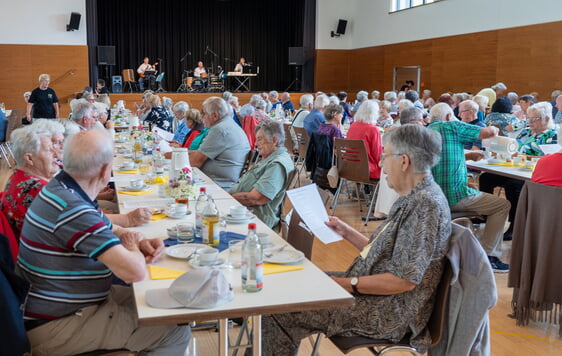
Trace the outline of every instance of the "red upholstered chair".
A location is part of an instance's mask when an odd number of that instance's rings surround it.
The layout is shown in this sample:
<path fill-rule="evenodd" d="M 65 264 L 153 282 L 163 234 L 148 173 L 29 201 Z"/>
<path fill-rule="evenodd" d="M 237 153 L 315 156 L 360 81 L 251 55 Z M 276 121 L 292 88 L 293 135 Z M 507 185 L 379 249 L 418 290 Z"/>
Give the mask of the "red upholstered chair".
<path fill-rule="evenodd" d="M 255 149 L 256 136 L 255 138 L 255 129 L 256 127 L 259 123 L 257 119 L 255 117 L 251 116 L 245 116 L 243 120 L 243 122 L 242 126 L 243 130 L 246 134 L 249 142 L 250 147 L 250 151 Z"/>
<path fill-rule="evenodd" d="M 4 213 L 0 211 L 0 233 L 5 235 L 8 239 L 8 241 L 14 262 L 16 262 L 19 251 L 19 243 Z M 2 198 L 3 192 L 0 192 L 0 199 Z"/>

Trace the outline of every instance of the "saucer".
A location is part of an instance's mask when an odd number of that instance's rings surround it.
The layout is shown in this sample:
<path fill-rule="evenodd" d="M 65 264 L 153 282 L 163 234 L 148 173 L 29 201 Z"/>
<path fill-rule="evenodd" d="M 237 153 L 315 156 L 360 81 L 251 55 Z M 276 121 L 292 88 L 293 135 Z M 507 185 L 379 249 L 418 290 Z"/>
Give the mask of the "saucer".
<path fill-rule="evenodd" d="M 204 268 L 216 267 L 220 268 L 226 266 L 226 262 L 224 258 L 220 257 L 218 257 L 214 264 L 208 265 L 201 265 L 197 263 L 192 259 L 189 259 L 188 263 L 191 267 L 195 269 Z"/>
<path fill-rule="evenodd" d="M 145 184 L 142 184 L 144 185 L 138 188 L 134 188 L 130 186 L 125 186 L 120 189 L 126 192 L 135 192 L 146 191 L 151 189 L 151 187 Z"/>
<path fill-rule="evenodd" d="M 210 247 L 208 245 L 193 243 L 189 243 L 187 244 L 179 244 L 171 246 L 166 248 L 165 253 L 169 256 L 174 258 L 185 259 L 189 257 L 199 249 L 206 248 Z"/>
<path fill-rule="evenodd" d="M 229 214 L 228 213 L 225 217 L 226 222 L 232 224 L 242 224 L 246 223 L 254 218 L 254 216 L 252 213 L 248 212 L 245 217 L 233 217 Z"/>
<path fill-rule="evenodd" d="M 164 214 L 166 214 L 169 218 L 174 219 L 182 219 L 186 217 L 186 216 L 191 214 L 191 211 L 189 210 L 184 214 L 168 214 L 170 213 L 165 211 Z"/>

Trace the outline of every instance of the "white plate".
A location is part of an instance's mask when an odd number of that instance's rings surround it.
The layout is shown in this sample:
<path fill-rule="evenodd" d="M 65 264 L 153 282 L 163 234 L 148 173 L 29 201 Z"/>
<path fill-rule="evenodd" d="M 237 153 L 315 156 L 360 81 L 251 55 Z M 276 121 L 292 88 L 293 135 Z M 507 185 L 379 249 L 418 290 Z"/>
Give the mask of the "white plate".
<path fill-rule="evenodd" d="M 524 166 L 522 166 L 517 168 L 521 171 L 529 172 L 532 172 L 533 170 L 532 168 L 528 168 Z"/>
<path fill-rule="evenodd" d="M 188 243 L 190 244 L 179 244 L 172 246 L 167 247 L 165 251 L 166 254 L 171 257 L 176 258 L 182 259 L 186 259 L 193 253 L 198 249 L 203 248 L 207 248 L 210 246 L 203 244 Z"/>
<path fill-rule="evenodd" d="M 272 249 L 266 249 L 264 252 L 264 262 L 279 264 L 295 264 L 300 262 L 305 258 L 304 254 L 300 251 L 296 250 L 284 249 L 281 251 L 273 252 L 273 254 L 270 258 L 265 256 L 265 252 Z"/>
<path fill-rule="evenodd" d="M 172 215 L 167 212 L 164 212 L 169 218 L 174 219 L 182 219 L 186 217 L 186 216 L 191 214 L 191 211 L 189 210 L 184 214 L 177 214 Z"/>
<path fill-rule="evenodd" d="M 138 169 L 135 166 L 131 167 L 132 168 L 121 166 L 117 169 L 120 171 L 132 171 Z"/>
<path fill-rule="evenodd" d="M 210 265 L 200 265 L 191 259 L 188 262 L 188 263 L 191 267 L 195 269 L 204 268 L 208 268 L 212 267 L 219 268 L 226 266 L 226 262 L 224 258 L 220 257 L 218 257 L 214 264 Z"/>
<path fill-rule="evenodd" d="M 126 192 L 135 192 L 146 191 L 151 189 L 151 187 L 145 184 L 142 187 L 138 188 L 134 188 L 130 186 L 126 186 L 121 188 L 120 189 Z"/>
<path fill-rule="evenodd" d="M 235 218 L 228 214 L 225 217 L 225 221 L 230 224 L 242 224 L 247 223 L 253 219 L 254 217 L 255 216 L 251 213 L 247 213 L 246 217 L 239 218 Z"/>

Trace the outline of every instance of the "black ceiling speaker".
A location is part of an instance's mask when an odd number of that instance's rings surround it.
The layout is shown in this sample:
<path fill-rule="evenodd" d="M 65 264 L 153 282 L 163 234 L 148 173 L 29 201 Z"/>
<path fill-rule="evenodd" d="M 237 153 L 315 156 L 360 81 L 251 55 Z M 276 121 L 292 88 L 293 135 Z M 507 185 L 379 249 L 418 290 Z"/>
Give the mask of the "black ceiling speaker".
<path fill-rule="evenodd" d="M 80 21 L 81 17 L 81 14 L 76 12 L 72 12 L 70 18 L 70 22 L 67 26 L 67 31 L 70 31 L 79 30 Z"/>

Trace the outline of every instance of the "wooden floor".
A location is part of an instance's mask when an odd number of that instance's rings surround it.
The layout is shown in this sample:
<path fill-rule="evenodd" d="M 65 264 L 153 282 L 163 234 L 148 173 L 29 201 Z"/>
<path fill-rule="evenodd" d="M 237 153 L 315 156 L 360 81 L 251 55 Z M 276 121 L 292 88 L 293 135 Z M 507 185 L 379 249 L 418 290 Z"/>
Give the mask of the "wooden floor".
<path fill-rule="evenodd" d="M 499 298 L 497 305 L 490 312 L 492 355 L 497 356 L 528 355 L 562 355 L 562 339 L 558 338 L 559 327 L 544 323 L 532 323 L 526 327 L 519 327 L 515 325 L 515 321 L 507 316 L 511 311 L 510 305 L 512 289 L 507 288 L 507 273 L 502 274 L 495 274 Z M 358 252 L 352 245 L 345 241 L 325 245 L 316 240 L 314 244 L 312 261 L 323 270 L 345 270 Z M 344 196 L 339 203 L 336 215 L 368 236 L 376 229 L 380 222 L 370 222 L 366 228 L 360 218 L 360 213 L 356 202 L 349 201 Z M 197 350 L 199 356 L 218 355 L 217 339 L 218 334 L 212 330 L 196 331 L 193 335 L 197 340 Z M 319 351 L 322 356 L 342 355 L 329 340 L 324 340 Z M 0 187 L 4 187 L 10 172 L 3 161 L 0 166 Z M 310 355 L 311 348 L 309 342 L 305 340 L 301 344 L 299 355 Z M 503 260 L 508 262 L 511 245 L 511 242 L 505 242 Z M 356 350 L 349 355 L 371 355 L 369 351 Z M 238 330 L 238 326 L 230 330 L 234 335 Z M 406 355 L 401 353 L 393 353 L 397 355 Z"/>

